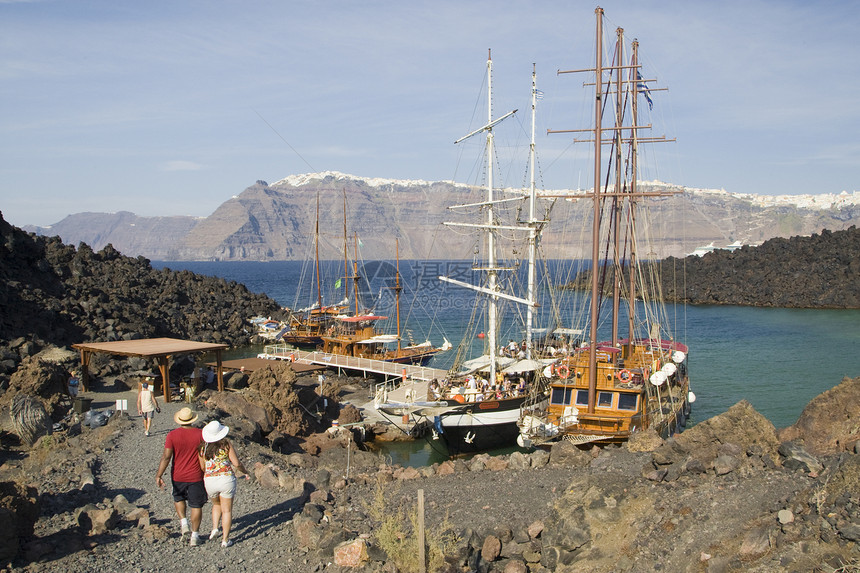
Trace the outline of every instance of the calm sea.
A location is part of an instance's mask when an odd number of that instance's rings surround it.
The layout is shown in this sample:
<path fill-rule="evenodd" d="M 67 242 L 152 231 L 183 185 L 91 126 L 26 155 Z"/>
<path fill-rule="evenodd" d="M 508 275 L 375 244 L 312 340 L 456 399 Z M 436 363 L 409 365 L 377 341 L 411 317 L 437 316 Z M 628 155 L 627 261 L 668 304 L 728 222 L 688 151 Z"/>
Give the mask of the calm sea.
<path fill-rule="evenodd" d="M 838 384 L 844 376 L 860 377 L 860 310 L 811 310 L 754 308 L 731 306 L 677 306 L 667 309 L 677 339 L 690 346 L 691 386 L 697 398 L 691 419 L 694 424 L 720 413 L 741 400 L 747 400 L 778 428 L 794 424 L 806 404 L 818 394 Z M 401 321 L 417 343 L 428 338 L 438 346 L 445 337 L 456 346 L 461 343 L 471 320 L 474 295 L 466 289 L 440 282 L 436 277 L 443 274 L 466 281 L 475 280 L 468 261 L 435 262 L 401 261 L 399 270 L 402 278 Z M 284 306 L 301 309 L 316 301 L 316 283 L 311 265 L 299 262 L 152 262 L 154 268 L 184 269 L 243 283 L 253 292 L 266 294 Z M 395 266 L 390 260 L 363 263 L 360 295 L 364 306 L 393 318 Z M 321 273 L 324 304 L 343 299 L 343 262 L 322 262 Z M 542 302 L 541 314 L 554 308 L 569 321 L 582 307 L 575 293 L 566 293 L 553 302 Z M 522 339 L 521 323 L 512 311 L 502 325 L 501 341 Z M 554 285 L 564 281 L 569 270 L 556 263 L 549 271 Z M 453 350 L 437 357 L 431 367 L 447 368 L 453 359 Z M 538 290 L 547 297 L 549 288 Z M 478 349 L 479 340 L 470 340 Z"/>

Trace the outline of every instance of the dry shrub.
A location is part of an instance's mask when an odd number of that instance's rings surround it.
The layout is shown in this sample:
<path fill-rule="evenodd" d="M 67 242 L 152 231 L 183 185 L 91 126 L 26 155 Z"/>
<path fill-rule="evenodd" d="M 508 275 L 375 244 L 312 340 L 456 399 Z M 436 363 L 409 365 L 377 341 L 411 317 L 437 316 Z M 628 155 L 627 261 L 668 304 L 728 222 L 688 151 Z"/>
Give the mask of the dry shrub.
<path fill-rule="evenodd" d="M 399 486 L 389 487 L 387 493 L 383 484 L 379 482 L 376 487 L 372 502 L 368 504 L 367 509 L 372 519 L 380 525 L 374 529 L 374 536 L 378 545 L 400 571 L 419 571 L 419 553 L 417 500 L 415 507 L 408 509 L 394 500 L 399 490 Z M 436 571 L 444 567 L 446 555 L 451 555 L 459 540 L 446 516 L 445 520 L 436 528 L 425 528 L 427 571 Z"/>

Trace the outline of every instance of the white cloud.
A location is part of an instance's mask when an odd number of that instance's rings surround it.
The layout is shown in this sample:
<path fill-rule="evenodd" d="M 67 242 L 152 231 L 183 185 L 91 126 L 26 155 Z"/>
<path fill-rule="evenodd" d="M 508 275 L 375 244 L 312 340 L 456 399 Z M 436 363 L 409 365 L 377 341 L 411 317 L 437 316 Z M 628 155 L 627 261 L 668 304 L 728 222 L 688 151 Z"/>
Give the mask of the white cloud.
<path fill-rule="evenodd" d="M 185 171 L 199 171 L 205 168 L 203 165 L 195 162 L 182 160 L 174 160 L 165 162 L 161 167 L 161 170 L 170 172 Z"/>

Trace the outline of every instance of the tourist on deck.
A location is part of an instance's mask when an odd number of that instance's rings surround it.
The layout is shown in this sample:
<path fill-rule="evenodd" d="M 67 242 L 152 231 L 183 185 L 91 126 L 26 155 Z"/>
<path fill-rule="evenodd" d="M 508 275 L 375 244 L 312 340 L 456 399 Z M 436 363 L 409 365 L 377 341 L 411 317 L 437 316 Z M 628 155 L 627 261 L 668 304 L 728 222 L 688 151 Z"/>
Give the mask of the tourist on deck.
<path fill-rule="evenodd" d="M 518 380 L 517 390 L 517 394 L 521 396 L 525 394 L 525 390 L 526 382 L 524 377 L 520 376 Z"/>
<path fill-rule="evenodd" d="M 429 391 L 429 395 L 428 397 L 432 400 L 437 400 L 441 398 L 442 394 L 440 390 L 439 384 L 437 379 L 433 379 L 429 385 L 428 389 Z"/>

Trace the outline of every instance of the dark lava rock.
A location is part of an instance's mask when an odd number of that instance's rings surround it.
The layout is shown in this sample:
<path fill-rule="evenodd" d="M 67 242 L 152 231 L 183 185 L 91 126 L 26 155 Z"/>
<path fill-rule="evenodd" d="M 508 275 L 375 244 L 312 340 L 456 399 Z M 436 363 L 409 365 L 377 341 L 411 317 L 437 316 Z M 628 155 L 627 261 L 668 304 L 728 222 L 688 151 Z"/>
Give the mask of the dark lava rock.
<path fill-rule="evenodd" d="M 8 359 L 17 363 L 47 345 L 62 347 L 76 343 L 170 337 L 227 344 L 233 346 L 248 344 L 254 333 L 247 319 L 259 315 L 281 318 L 284 312 L 275 301 L 264 295 L 251 293 L 246 287 L 233 281 L 197 275 L 188 271 L 154 270 L 145 257 L 125 257 L 109 244 L 97 253 L 83 242 L 77 248 L 62 243 L 58 237 L 43 237 L 25 232 L 7 223 L 0 214 L 0 350 L 4 350 L 0 370 L 9 372 Z M 91 371 L 95 371 L 111 359 L 94 359 Z"/>
<path fill-rule="evenodd" d="M 807 237 L 773 238 L 756 247 L 746 246 L 734 251 L 716 250 L 701 257 L 689 256 L 681 260 L 671 257 L 662 261 L 663 292 L 667 300 L 682 301 L 697 304 L 720 304 L 775 307 L 816 308 L 860 308 L 860 230 L 853 226 L 843 231 L 824 231 Z M 673 280 L 682 267 L 685 275 L 685 281 Z"/>

